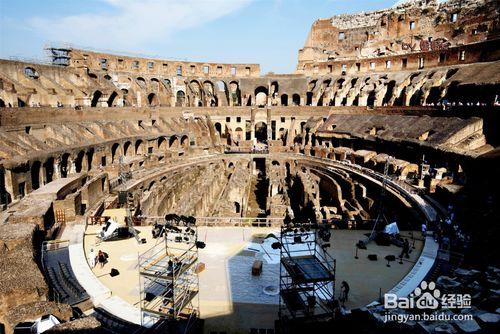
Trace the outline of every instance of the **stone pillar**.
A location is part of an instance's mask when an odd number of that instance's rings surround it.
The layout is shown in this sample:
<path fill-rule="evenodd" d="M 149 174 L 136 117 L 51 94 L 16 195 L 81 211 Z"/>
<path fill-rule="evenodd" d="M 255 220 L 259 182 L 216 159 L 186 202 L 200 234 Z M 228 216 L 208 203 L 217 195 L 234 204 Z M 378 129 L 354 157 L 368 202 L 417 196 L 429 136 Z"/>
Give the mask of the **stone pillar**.
<path fill-rule="evenodd" d="M 39 185 L 40 187 L 46 184 L 46 178 L 44 164 L 40 164 L 39 175 Z"/>
<path fill-rule="evenodd" d="M 272 139 L 272 126 L 271 113 L 271 109 L 269 108 L 267 108 L 267 138 L 266 138 L 268 141 Z"/>
<path fill-rule="evenodd" d="M 252 140 L 252 142 L 255 138 L 255 115 L 256 111 L 255 108 L 251 108 L 251 119 L 250 121 L 251 125 L 251 129 L 250 140 Z"/>
<path fill-rule="evenodd" d="M 85 172 L 89 170 L 87 154 L 84 154 L 82 159 L 81 168 L 81 172 Z"/>
<path fill-rule="evenodd" d="M 72 158 L 68 158 L 68 175 L 73 174 L 77 173 L 76 172 L 76 166 L 75 162 Z"/>
<path fill-rule="evenodd" d="M 61 166 L 61 161 L 58 157 L 58 159 L 54 159 L 54 163 L 53 168 L 54 171 L 53 176 L 53 180 L 58 179 L 60 179 L 62 175 L 62 170 L 61 172 L 62 164 Z"/>

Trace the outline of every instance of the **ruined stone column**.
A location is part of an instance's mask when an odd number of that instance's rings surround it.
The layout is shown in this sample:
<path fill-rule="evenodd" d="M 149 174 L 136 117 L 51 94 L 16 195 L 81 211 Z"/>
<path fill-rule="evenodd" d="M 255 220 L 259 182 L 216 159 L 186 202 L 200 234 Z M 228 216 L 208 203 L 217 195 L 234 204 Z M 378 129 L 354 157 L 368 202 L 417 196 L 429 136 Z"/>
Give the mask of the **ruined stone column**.
<path fill-rule="evenodd" d="M 255 114 L 256 110 L 253 108 L 251 108 L 251 127 L 250 140 L 254 141 L 253 140 L 255 139 Z"/>
<path fill-rule="evenodd" d="M 39 186 L 46 184 L 45 170 L 44 169 L 43 164 L 40 165 L 39 174 Z"/>
<path fill-rule="evenodd" d="M 62 168 L 61 161 L 60 159 L 54 159 L 54 163 L 53 168 L 54 172 L 53 176 L 53 180 L 61 178 L 62 173 L 61 168 Z"/>
<path fill-rule="evenodd" d="M 271 113 L 271 109 L 269 108 L 267 108 L 267 136 L 266 140 L 268 140 L 272 139 L 272 128 Z"/>
<path fill-rule="evenodd" d="M 76 172 L 76 165 L 74 160 L 70 158 L 68 158 L 68 175 L 73 174 L 77 173 Z"/>

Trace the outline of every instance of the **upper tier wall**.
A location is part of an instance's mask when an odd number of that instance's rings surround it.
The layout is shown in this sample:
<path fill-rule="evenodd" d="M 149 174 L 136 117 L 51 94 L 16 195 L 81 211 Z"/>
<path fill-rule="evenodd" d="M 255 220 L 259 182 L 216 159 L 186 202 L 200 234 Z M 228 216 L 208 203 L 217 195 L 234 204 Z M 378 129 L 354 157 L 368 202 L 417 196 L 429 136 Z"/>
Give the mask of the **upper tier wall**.
<path fill-rule="evenodd" d="M 191 76 L 185 77 L 154 75 L 144 73 L 136 75 L 111 71 L 86 72 L 70 67 L 52 66 L 5 60 L 0 60 L 0 107 L 121 107 L 228 107 L 251 106 L 367 106 L 397 105 L 402 106 L 435 105 L 444 101 L 459 104 L 480 103 L 490 105 L 494 104 L 500 76 L 498 61 L 415 70 L 404 69 L 391 71 L 382 69 L 365 74 L 354 71 L 346 73 L 318 73 L 310 77 L 302 76 L 270 76 L 243 78 L 203 77 Z M 467 85 L 476 85 L 472 89 Z"/>
<path fill-rule="evenodd" d="M 77 68 L 87 68 L 92 71 L 116 71 L 125 72 L 133 74 L 142 73 L 147 73 L 153 75 L 186 76 L 198 76 L 211 77 L 215 76 L 222 77 L 256 77 L 260 76 L 260 64 L 229 64 L 206 62 L 199 62 L 177 61 L 145 58 L 133 57 L 103 53 L 86 50 L 70 49 L 69 54 L 69 66 Z"/>
<path fill-rule="evenodd" d="M 434 0 L 413 2 L 399 7 L 373 12 L 337 16 L 327 19 L 322 19 L 315 21 L 311 28 L 303 49 L 299 50 L 297 73 L 310 73 L 304 66 L 309 64 L 340 61 L 344 62 L 382 57 L 387 57 L 433 51 L 445 51 L 451 48 L 463 47 L 457 51 L 468 50 L 467 45 L 497 39 L 499 26 L 499 9 L 496 1 L 492 0 L 453 0 L 440 4 Z M 472 57 L 470 62 L 483 61 Z"/>

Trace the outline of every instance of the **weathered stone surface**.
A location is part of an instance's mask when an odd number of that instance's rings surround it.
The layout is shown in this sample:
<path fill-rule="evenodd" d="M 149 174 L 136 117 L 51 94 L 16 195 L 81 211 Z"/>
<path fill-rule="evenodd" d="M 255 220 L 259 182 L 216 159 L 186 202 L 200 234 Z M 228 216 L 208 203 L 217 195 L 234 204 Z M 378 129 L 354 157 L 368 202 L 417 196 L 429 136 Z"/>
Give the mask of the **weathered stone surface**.
<path fill-rule="evenodd" d="M 53 334 L 51 333 L 75 333 L 82 334 L 99 333 L 102 331 L 101 324 L 95 317 L 90 316 L 63 323 L 54 327 L 45 333 Z"/>

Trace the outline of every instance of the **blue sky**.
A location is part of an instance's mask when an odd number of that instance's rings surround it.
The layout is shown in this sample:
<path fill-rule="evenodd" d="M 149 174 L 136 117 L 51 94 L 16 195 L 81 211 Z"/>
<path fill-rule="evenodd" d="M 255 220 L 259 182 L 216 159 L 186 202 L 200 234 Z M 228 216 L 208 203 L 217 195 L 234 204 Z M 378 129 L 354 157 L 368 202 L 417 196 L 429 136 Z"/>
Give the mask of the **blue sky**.
<path fill-rule="evenodd" d="M 27 58 L 44 58 L 43 46 L 52 43 L 68 42 L 76 46 L 146 55 L 169 59 L 184 59 L 196 61 L 255 63 L 261 64 L 261 72 L 290 73 L 294 71 L 297 60 L 297 50 L 303 46 L 312 23 L 319 18 L 325 18 L 338 14 L 365 11 L 390 7 L 396 0 L 0 0 L 0 58 L 8 58 L 12 56 Z"/>

